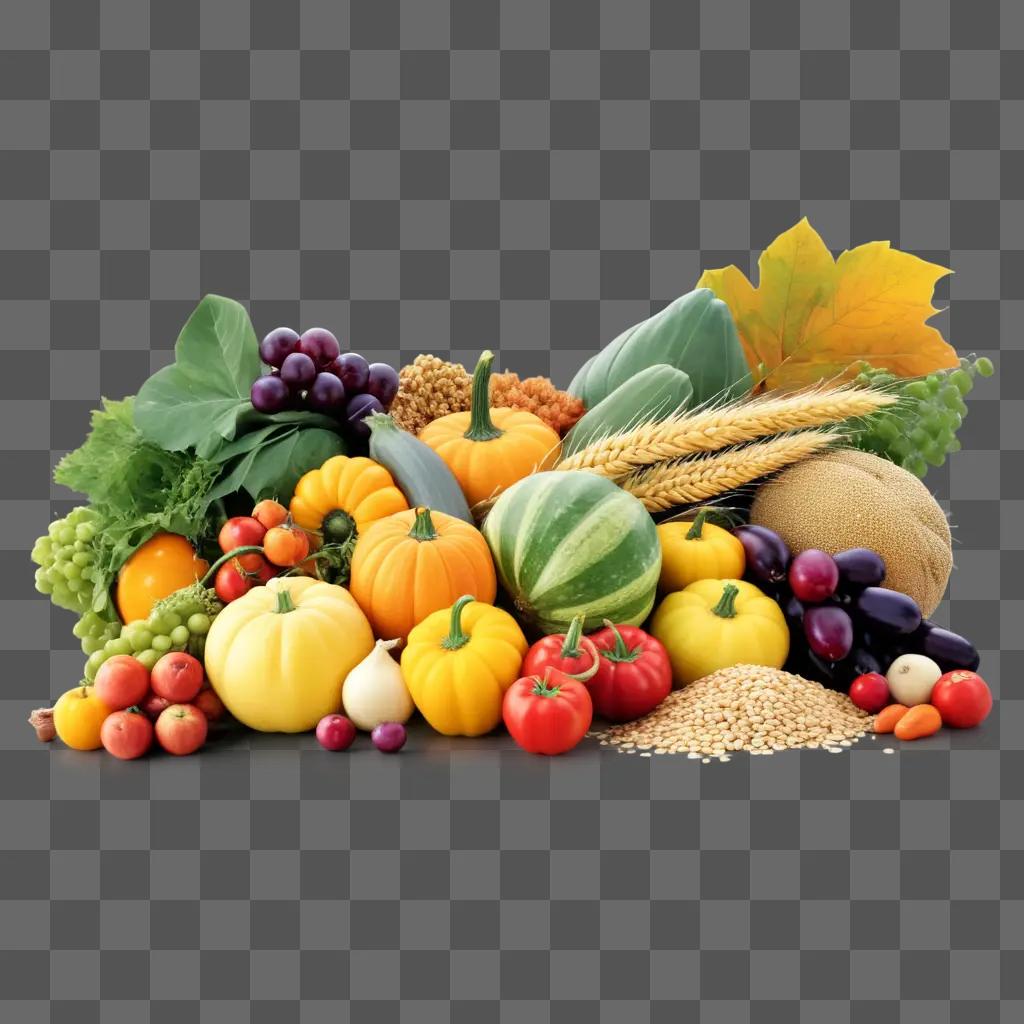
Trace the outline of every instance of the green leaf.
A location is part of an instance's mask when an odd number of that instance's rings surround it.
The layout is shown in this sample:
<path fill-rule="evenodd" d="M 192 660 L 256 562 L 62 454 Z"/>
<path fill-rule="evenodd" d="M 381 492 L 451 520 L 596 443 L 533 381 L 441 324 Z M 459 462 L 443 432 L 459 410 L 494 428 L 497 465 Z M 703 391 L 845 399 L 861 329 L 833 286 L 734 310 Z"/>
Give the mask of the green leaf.
<path fill-rule="evenodd" d="M 192 446 L 205 455 L 212 454 L 211 435 L 229 440 L 235 437 L 240 420 L 250 411 L 249 394 L 252 383 L 261 372 L 257 338 L 245 309 L 237 301 L 209 294 L 197 306 L 180 332 L 175 347 L 175 363 L 158 371 L 140 388 L 135 407 L 135 423 L 145 438 L 169 451 L 180 451 Z"/>
<path fill-rule="evenodd" d="M 224 497 L 236 491 L 245 490 L 255 501 L 268 496 L 286 497 L 291 495 L 299 478 L 306 472 L 322 465 L 328 458 L 347 452 L 344 440 L 334 431 L 313 427 L 306 429 L 294 429 L 264 441 L 225 465 L 225 472 L 208 496 L 211 501 Z"/>

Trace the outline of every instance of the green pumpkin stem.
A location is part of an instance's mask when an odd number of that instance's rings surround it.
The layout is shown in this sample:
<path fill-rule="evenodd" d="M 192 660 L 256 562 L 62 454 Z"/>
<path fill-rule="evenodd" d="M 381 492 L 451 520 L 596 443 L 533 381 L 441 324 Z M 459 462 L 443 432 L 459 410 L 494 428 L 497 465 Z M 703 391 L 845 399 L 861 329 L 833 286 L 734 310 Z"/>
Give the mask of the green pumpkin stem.
<path fill-rule="evenodd" d="M 563 643 L 560 651 L 560 656 L 565 659 L 581 657 L 582 652 L 580 646 L 580 642 L 582 634 L 583 616 L 575 616 L 572 621 L 565 635 Z"/>
<path fill-rule="evenodd" d="M 408 537 L 420 542 L 427 541 L 431 541 L 437 539 L 437 533 L 435 528 L 428 508 L 422 507 L 416 509 L 416 515 L 414 523 L 408 535 Z"/>
<path fill-rule="evenodd" d="M 739 593 L 739 588 L 731 583 L 727 583 L 724 587 L 721 597 L 718 602 L 711 610 L 713 614 L 723 618 L 731 618 L 736 616 L 735 600 Z"/>
<path fill-rule="evenodd" d="M 495 426 L 491 417 L 489 401 L 489 385 L 494 353 L 488 350 L 481 354 L 473 374 L 471 401 L 470 424 L 463 436 L 468 440 L 479 442 L 496 439 L 505 432 Z"/>
<path fill-rule="evenodd" d="M 287 589 L 282 589 L 277 591 L 277 606 L 274 613 L 283 614 L 293 612 L 296 608 L 290 593 Z"/>
<path fill-rule="evenodd" d="M 685 536 L 685 540 L 698 540 L 702 539 L 702 531 L 708 512 L 707 508 L 699 510 L 691 527 Z"/>
<path fill-rule="evenodd" d="M 466 645 L 470 639 L 470 635 L 463 631 L 461 619 L 464 608 L 476 598 L 468 594 L 459 598 L 452 607 L 450 617 L 450 626 L 448 635 L 442 639 L 441 646 L 446 650 L 457 650 Z"/>

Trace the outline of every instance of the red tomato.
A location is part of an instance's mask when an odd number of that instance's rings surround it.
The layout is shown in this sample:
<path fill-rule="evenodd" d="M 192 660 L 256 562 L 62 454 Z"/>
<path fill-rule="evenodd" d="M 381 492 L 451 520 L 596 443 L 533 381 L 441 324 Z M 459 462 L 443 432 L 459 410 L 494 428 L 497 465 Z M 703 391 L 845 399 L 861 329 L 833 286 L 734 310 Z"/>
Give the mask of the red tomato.
<path fill-rule="evenodd" d="M 280 503 L 271 499 L 265 499 L 256 504 L 253 510 L 252 517 L 259 522 L 268 530 L 281 525 L 285 522 L 288 516 L 288 510 Z"/>
<path fill-rule="evenodd" d="M 253 578 L 240 565 L 238 559 L 232 559 L 217 570 L 214 582 L 214 588 L 218 598 L 226 604 L 233 602 L 249 591 L 254 584 Z"/>
<path fill-rule="evenodd" d="M 592 721 L 593 707 L 590 695 L 584 685 L 563 672 L 549 668 L 543 677 L 529 676 L 518 679 L 506 692 L 503 699 L 503 720 L 510 734 L 519 746 L 530 753 L 552 755 L 561 754 L 574 748 L 584 736 Z"/>
<path fill-rule="evenodd" d="M 557 634 L 546 636 L 532 645 L 528 651 L 524 660 L 522 670 L 524 676 L 542 675 L 547 667 L 558 670 L 581 682 L 586 682 L 596 673 L 599 665 L 599 656 L 596 648 L 590 639 L 582 636 L 582 617 L 577 616 L 573 620 L 566 634 Z"/>
<path fill-rule="evenodd" d="M 888 682 L 882 674 L 875 672 L 859 675 L 852 683 L 849 690 L 849 696 L 852 703 L 860 709 L 872 714 L 876 714 L 889 704 L 892 699 Z"/>
<path fill-rule="evenodd" d="M 144 700 L 150 688 L 149 673 L 141 663 L 130 655 L 115 655 L 103 662 L 98 670 L 94 684 L 94 694 L 108 707 L 115 710 L 123 709 L 138 704 Z"/>
<path fill-rule="evenodd" d="M 108 752 L 119 759 L 127 760 L 139 758 L 149 750 L 153 742 L 154 728 L 148 717 L 140 711 L 134 709 L 117 711 L 109 715 L 103 722 L 100 733 L 101 742 Z"/>
<path fill-rule="evenodd" d="M 276 527 L 268 531 L 264 540 L 264 549 L 267 560 L 276 566 L 289 567 L 294 566 L 306 559 L 309 553 L 310 545 L 309 538 L 305 532 L 298 528 L 286 525 Z"/>
<path fill-rule="evenodd" d="M 990 713 L 993 702 L 989 687 L 979 675 L 969 670 L 954 670 L 941 676 L 932 689 L 930 703 L 939 711 L 943 724 L 956 728 L 972 728 L 982 723 Z"/>
<path fill-rule="evenodd" d="M 208 721 L 202 711 L 190 704 L 173 704 L 162 712 L 156 723 L 155 730 L 156 738 L 162 748 L 169 753 L 180 756 L 191 754 L 200 748 L 206 740 L 208 729 Z"/>
<path fill-rule="evenodd" d="M 258 520 L 250 516 L 237 516 L 227 520 L 222 527 L 218 536 L 218 542 L 222 552 L 226 554 L 242 546 L 261 545 L 267 531 L 265 526 Z"/>
<path fill-rule="evenodd" d="M 174 652 L 163 655 L 156 663 L 151 673 L 151 686 L 154 693 L 172 703 L 184 703 L 192 700 L 199 692 L 204 679 L 204 672 L 202 664 L 199 660 L 185 652 Z"/>
<path fill-rule="evenodd" d="M 612 722 L 630 721 L 649 713 L 670 693 L 672 685 L 672 672 L 667 652 L 661 642 L 638 627 L 625 625 L 616 626 L 606 620 L 606 627 L 590 636 L 600 655 L 598 671 L 588 684 L 596 713 Z"/>

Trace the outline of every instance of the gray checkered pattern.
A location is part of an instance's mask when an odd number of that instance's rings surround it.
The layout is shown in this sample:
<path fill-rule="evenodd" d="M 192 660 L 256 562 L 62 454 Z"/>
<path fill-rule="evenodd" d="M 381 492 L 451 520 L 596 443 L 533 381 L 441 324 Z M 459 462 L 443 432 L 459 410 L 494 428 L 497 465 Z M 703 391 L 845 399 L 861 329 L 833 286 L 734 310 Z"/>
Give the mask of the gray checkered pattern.
<path fill-rule="evenodd" d="M 1022 318 L 1024 314 L 1024 3 L 1002 0 L 289 0 L 0 0 L 0 511 L 5 592 L 0 599 L 0 1019 L 16 1024 L 436 1022 L 983 1024 L 1024 1020 L 1024 641 Z M 748 265 L 763 245 L 805 213 L 836 249 L 881 237 L 955 268 L 940 325 L 960 348 L 995 355 L 1001 373 L 977 389 L 960 456 L 928 478 L 956 522 L 958 570 L 940 617 L 979 642 L 989 682 L 1013 681 L 983 731 L 943 735 L 891 757 L 870 741 L 842 757 L 809 752 L 703 767 L 685 759 L 620 757 L 592 747 L 551 763 L 519 754 L 504 738 L 450 743 L 417 730 L 401 756 L 322 754 L 309 738 L 239 737 L 191 758 L 130 763 L 37 746 L 23 718 L 79 677 L 69 618 L 34 595 L 26 551 L 46 520 L 72 504 L 48 479 L 53 461 L 81 440 L 99 395 L 122 396 L 168 360 L 178 325 L 205 291 L 246 299 L 257 327 L 327 324 L 360 350 L 403 361 L 423 349 L 471 361 L 482 346 L 498 344 L 504 365 L 565 380 L 591 350 L 691 285 L 702 266 Z"/>

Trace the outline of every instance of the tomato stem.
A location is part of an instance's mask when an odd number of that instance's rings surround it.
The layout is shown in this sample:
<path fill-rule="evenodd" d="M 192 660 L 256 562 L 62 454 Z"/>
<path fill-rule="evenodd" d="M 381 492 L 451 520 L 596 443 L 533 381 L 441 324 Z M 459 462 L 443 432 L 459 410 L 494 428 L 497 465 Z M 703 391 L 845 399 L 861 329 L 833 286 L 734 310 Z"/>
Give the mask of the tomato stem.
<path fill-rule="evenodd" d="M 468 594 L 459 598 L 452 607 L 451 612 L 449 634 L 442 639 L 441 646 L 446 650 L 457 650 L 466 645 L 470 639 L 470 635 L 463 631 L 461 620 L 463 609 L 476 598 Z"/>
<path fill-rule="evenodd" d="M 711 610 L 713 614 L 723 618 L 731 618 L 736 616 L 735 600 L 739 593 L 739 588 L 731 583 L 727 583 L 723 589 L 722 595 L 718 602 Z"/>
<path fill-rule="evenodd" d="M 575 616 L 572 621 L 565 635 L 563 643 L 560 651 L 560 656 L 565 659 L 572 658 L 577 658 L 581 656 L 580 641 L 582 633 L 583 620 L 583 616 Z"/>
<path fill-rule="evenodd" d="M 429 508 L 416 508 L 416 514 L 414 523 L 408 535 L 408 537 L 420 542 L 427 541 L 431 541 L 437 539 L 437 533 L 431 517 Z"/>
<path fill-rule="evenodd" d="M 264 550 L 262 546 L 256 545 L 244 545 L 224 554 L 211 565 L 206 574 L 201 581 L 201 585 L 205 587 L 209 585 L 216 575 L 217 570 L 232 559 L 244 555 L 252 553 L 258 553 L 262 555 Z"/>
<path fill-rule="evenodd" d="M 642 653 L 642 644 L 630 650 L 626 645 L 624 639 L 616 626 L 610 620 L 604 619 L 604 624 L 615 636 L 615 647 L 612 651 L 601 650 L 601 655 L 607 660 L 617 663 L 631 663 L 637 660 Z"/>
<path fill-rule="evenodd" d="M 490 412 L 489 401 L 489 384 L 494 353 L 487 349 L 480 356 L 473 374 L 471 401 L 470 424 L 463 436 L 468 440 L 480 442 L 496 439 L 505 432 L 494 425 Z"/>
<path fill-rule="evenodd" d="M 534 685 L 531 691 L 532 695 L 548 698 L 558 697 L 561 688 L 560 685 L 550 685 L 546 674 L 544 679 L 538 676 L 534 676 Z"/>
<path fill-rule="evenodd" d="M 685 540 L 698 540 L 702 539 L 702 531 L 708 512 L 705 507 L 698 512 L 691 527 L 685 536 Z"/>

